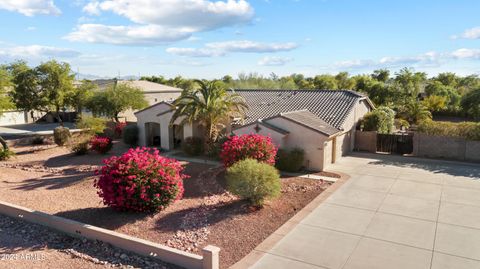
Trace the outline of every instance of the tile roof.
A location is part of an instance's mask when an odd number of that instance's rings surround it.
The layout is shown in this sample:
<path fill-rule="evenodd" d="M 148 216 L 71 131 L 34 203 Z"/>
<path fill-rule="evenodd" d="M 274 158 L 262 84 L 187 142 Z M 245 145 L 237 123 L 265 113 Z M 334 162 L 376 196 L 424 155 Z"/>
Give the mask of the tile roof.
<path fill-rule="evenodd" d="M 262 119 L 270 118 L 279 114 L 294 111 L 307 110 L 328 124 L 337 129 L 341 129 L 343 124 L 353 108 L 358 101 L 367 97 L 356 92 L 345 90 L 257 90 L 242 89 L 234 91 L 244 97 L 249 107 L 244 123 L 247 124 Z"/>
<path fill-rule="evenodd" d="M 340 132 L 340 130 L 332 126 L 321 119 L 314 114 L 307 110 L 302 110 L 298 111 L 294 111 L 285 113 L 281 113 L 279 116 L 287 119 L 318 132 L 322 133 L 329 136 L 336 134 Z"/>

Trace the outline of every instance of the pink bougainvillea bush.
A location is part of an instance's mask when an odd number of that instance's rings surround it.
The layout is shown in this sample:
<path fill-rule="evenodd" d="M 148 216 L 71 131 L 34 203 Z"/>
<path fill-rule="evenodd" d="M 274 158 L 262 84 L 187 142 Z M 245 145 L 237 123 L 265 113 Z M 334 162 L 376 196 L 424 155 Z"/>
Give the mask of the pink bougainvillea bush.
<path fill-rule="evenodd" d="M 271 165 L 275 165 L 275 158 L 277 150 L 270 137 L 260 135 L 256 134 L 246 134 L 239 136 L 232 136 L 223 144 L 222 149 L 220 156 L 223 162 L 225 167 L 229 167 L 238 161 L 243 160 L 248 158 L 252 159 L 256 159 L 257 161 L 266 163 Z"/>
<path fill-rule="evenodd" d="M 92 150 L 102 154 L 104 154 L 108 152 L 112 149 L 113 146 L 112 139 L 108 137 L 98 136 L 94 136 L 90 141 L 90 145 Z"/>
<path fill-rule="evenodd" d="M 183 166 L 176 160 L 160 156 L 158 149 L 144 148 L 131 149 L 119 157 L 114 156 L 104 160 L 104 166 L 97 171 L 98 177 L 95 181 L 94 185 L 98 190 L 98 194 L 103 200 L 104 204 L 118 210 L 127 211 L 150 212 L 154 212 L 162 210 L 175 201 L 181 199 L 184 191 L 183 184 L 183 179 L 188 178 L 183 173 Z"/>
<path fill-rule="evenodd" d="M 118 124 L 117 122 L 114 129 L 115 133 L 115 134 L 117 137 L 121 137 L 122 135 L 123 130 L 127 124 L 126 122 L 118 122 Z"/>

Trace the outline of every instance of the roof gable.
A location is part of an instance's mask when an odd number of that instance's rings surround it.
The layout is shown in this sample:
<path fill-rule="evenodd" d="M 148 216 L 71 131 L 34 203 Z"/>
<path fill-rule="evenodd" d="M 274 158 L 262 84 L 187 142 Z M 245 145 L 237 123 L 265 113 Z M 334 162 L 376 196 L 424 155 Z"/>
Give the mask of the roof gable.
<path fill-rule="evenodd" d="M 282 113 L 303 110 L 307 110 L 334 128 L 341 129 L 343 124 L 350 113 L 355 106 L 361 100 L 369 99 L 368 98 L 354 91 L 340 90 L 247 90 L 240 89 L 234 91 L 244 97 L 249 107 L 246 113 L 245 123 L 247 124 L 255 121 L 259 119 L 264 119 L 272 117 Z"/>
<path fill-rule="evenodd" d="M 342 131 L 330 125 L 309 111 L 307 110 L 303 110 L 299 111 L 294 111 L 285 113 L 281 113 L 279 116 L 286 119 L 294 122 L 302 126 L 310 129 L 314 131 L 319 132 L 328 136 L 331 136 Z"/>

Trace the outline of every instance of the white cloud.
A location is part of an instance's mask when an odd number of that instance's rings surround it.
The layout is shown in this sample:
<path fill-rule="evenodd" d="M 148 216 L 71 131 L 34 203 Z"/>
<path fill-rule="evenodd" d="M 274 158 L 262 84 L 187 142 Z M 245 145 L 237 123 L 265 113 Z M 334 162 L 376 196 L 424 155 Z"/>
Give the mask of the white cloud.
<path fill-rule="evenodd" d="M 451 56 L 457 59 L 480 59 L 480 49 L 470 49 L 463 48 L 456 50 L 451 53 Z"/>
<path fill-rule="evenodd" d="M 26 31 L 35 31 L 37 28 L 33 26 L 30 26 L 26 28 Z"/>
<path fill-rule="evenodd" d="M 109 11 L 127 18 L 133 22 L 140 24 L 151 24 L 178 27 L 185 27 L 197 31 L 213 29 L 219 28 L 225 26 L 249 22 L 252 18 L 254 14 L 253 9 L 247 1 L 243 0 L 211 1 L 203 0 L 113 0 L 109 1 L 92 1 L 84 7 L 85 11 L 91 14 L 99 14 L 103 11 Z"/>
<path fill-rule="evenodd" d="M 125 45 L 156 45 L 189 38 L 194 33 L 213 30 L 224 27 L 247 23 L 251 21 L 254 15 L 254 11 L 250 4 L 244 0 L 206 1 L 208 0 L 122 0 L 99 1 L 94 0 L 84 6 L 83 11 L 91 15 L 100 15 L 104 12 L 111 12 L 128 19 L 134 24 L 126 25 L 80 24 L 73 32 L 67 35 L 66 39 L 73 41 L 83 41 L 95 43 L 105 43 Z M 104 35 L 109 36 L 104 39 Z M 94 37 L 89 38 L 92 34 Z"/>
<path fill-rule="evenodd" d="M 213 49 L 221 50 L 229 52 L 243 52 L 264 53 L 284 51 L 289 51 L 294 49 L 299 46 L 295 43 L 291 42 L 285 43 L 262 43 L 253 41 L 245 40 L 241 40 L 239 41 L 227 41 L 223 42 L 207 43 L 206 47 Z"/>
<path fill-rule="evenodd" d="M 263 58 L 258 61 L 258 65 L 267 66 L 280 66 L 284 65 L 289 62 L 290 62 L 294 59 L 286 57 L 283 57 L 268 56 Z"/>
<path fill-rule="evenodd" d="M 35 45 L 28 46 L 19 46 L 11 47 L 0 49 L 0 55 L 15 59 L 20 58 L 24 59 L 35 58 L 46 58 L 50 57 L 67 58 L 73 58 L 79 56 L 81 53 L 72 49 L 47 46 Z"/>
<path fill-rule="evenodd" d="M 64 38 L 70 41 L 113 44 L 120 45 L 156 45 L 180 40 L 190 37 L 191 32 L 180 29 L 171 29 L 156 25 L 128 26 L 111 26 L 99 24 L 81 24 L 75 31 L 70 33 L 66 36 Z"/>
<path fill-rule="evenodd" d="M 368 60 L 348 60 L 344 61 L 340 61 L 333 64 L 337 67 L 342 68 L 358 68 L 367 66 L 375 64 L 374 63 L 374 61 Z"/>
<path fill-rule="evenodd" d="M 26 16 L 33 16 L 38 14 L 45 15 L 58 15 L 62 13 L 59 8 L 55 6 L 53 0 L 0 0 L 0 9 L 4 9 L 6 10 L 20 13 Z"/>
<path fill-rule="evenodd" d="M 246 40 L 242 40 L 238 41 L 229 41 L 209 43 L 205 44 L 205 48 L 181 48 L 173 47 L 165 49 L 169 53 L 181 56 L 198 57 L 207 57 L 222 56 L 228 53 L 233 53 L 237 52 L 244 53 L 270 53 L 284 51 L 289 51 L 294 49 L 299 46 L 295 43 L 290 42 L 284 43 L 264 43 Z"/>
<path fill-rule="evenodd" d="M 452 36 L 453 39 L 457 39 L 461 38 L 468 39 L 480 39 L 480 27 L 476 27 L 469 29 L 465 30 L 462 34 L 458 36 L 459 35 Z"/>
<path fill-rule="evenodd" d="M 172 47 L 166 49 L 166 52 L 180 56 L 195 57 L 208 57 L 221 56 L 225 55 L 225 52 L 208 49 L 186 48 L 182 48 Z"/>

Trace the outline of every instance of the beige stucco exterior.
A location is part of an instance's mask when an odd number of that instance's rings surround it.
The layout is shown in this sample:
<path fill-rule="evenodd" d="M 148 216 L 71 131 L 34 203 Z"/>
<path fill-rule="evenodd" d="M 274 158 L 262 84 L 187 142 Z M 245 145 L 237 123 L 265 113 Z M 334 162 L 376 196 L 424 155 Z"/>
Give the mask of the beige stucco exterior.
<path fill-rule="evenodd" d="M 280 116 L 267 119 L 259 123 L 254 123 L 237 128 L 232 131 L 236 135 L 257 133 L 262 135 L 271 137 L 273 142 L 280 148 L 287 149 L 300 148 L 304 150 L 305 154 L 305 161 L 304 165 L 307 169 L 321 171 L 326 169 L 329 165 L 350 152 L 353 148 L 355 136 L 355 132 L 358 122 L 365 114 L 371 110 L 370 104 L 363 98 L 353 108 L 342 126 L 343 130 L 336 134 L 330 136 L 286 118 Z M 139 136 L 139 144 L 143 146 L 148 146 L 147 136 L 148 123 L 158 123 L 160 129 L 159 133 L 161 138 L 160 140 L 162 149 L 173 150 L 173 132 L 170 122 L 173 112 L 171 104 L 162 103 L 154 106 L 147 109 L 136 113 L 137 123 L 140 131 Z M 182 134 L 183 138 L 191 136 L 195 136 L 199 137 L 203 135 L 201 128 L 198 124 L 194 124 L 193 128 L 191 125 L 184 126 Z"/>
<path fill-rule="evenodd" d="M 117 83 L 128 84 L 129 86 L 136 87 L 141 89 L 147 102 L 149 106 L 162 102 L 171 102 L 177 98 L 181 95 L 182 89 L 160 84 L 147 81 L 133 80 L 135 81 L 120 81 Z M 133 114 L 137 111 L 135 110 L 128 110 L 121 113 L 119 116 L 127 121 L 136 121 L 137 117 Z"/>

